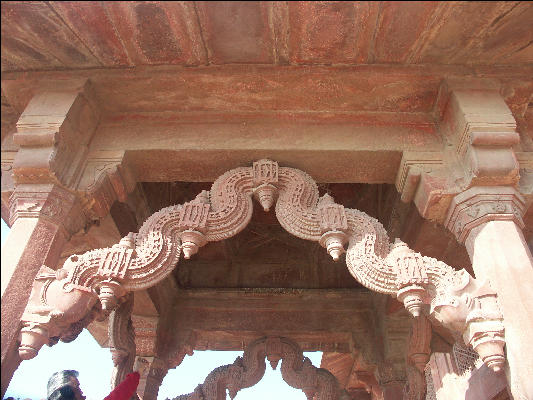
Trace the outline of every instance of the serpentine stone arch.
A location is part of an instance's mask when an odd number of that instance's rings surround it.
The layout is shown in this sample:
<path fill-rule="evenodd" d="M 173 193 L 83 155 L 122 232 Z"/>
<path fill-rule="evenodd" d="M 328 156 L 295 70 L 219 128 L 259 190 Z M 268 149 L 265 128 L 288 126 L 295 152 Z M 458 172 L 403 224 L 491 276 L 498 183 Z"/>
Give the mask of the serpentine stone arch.
<path fill-rule="evenodd" d="M 235 398 L 239 390 L 253 386 L 261 380 L 266 370 L 265 356 L 274 370 L 282 359 L 281 374 L 285 382 L 294 388 L 302 390 L 308 399 L 325 400 L 341 400 L 350 398 L 346 391 L 341 389 L 336 378 L 329 371 L 313 366 L 310 360 L 304 356 L 298 344 L 285 337 L 264 337 L 251 343 L 245 348 L 243 356 L 236 359 L 233 364 L 225 365 L 214 369 L 206 378 L 203 384 L 198 385 L 194 392 L 176 397 L 172 400 L 226 400 L 226 389 L 231 398 Z"/>
<path fill-rule="evenodd" d="M 90 251 L 82 255 L 74 255 L 67 259 L 62 268 L 55 271 L 43 265 L 35 280 L 30 300 L 23 316 L 19 354 L 22 359 L 34 358 L 42 345 L 71 340 L 94 318 L 102 318 L 117 306 L 128 292 L 150 288 L 168 276 L 178 263 L 181 252 L 187 260 L 208 242 L 227 239 L 242 231 L 250 221 L 253 209 L 252 198 L 257 199 L 267 212 L 275 203 L 275 213 L 282 227 L 299 238 L 319 242 L 336 261 L 346 251 L 346 265 L 354 278 L 369 289 L 397 297 L 416 319 L 423 313 L 446 327 L 474 348 L 489 367 L 499 370 L 504 362 L 504 328 L 495 293 L 486 285 L 471 277 L 465 270 L 457 271 L 441 261 L 416 253 L 399 240 L 390 245 L 387 233 L 379 221 L 358 210 L 346 208 L 327 194 L 320 198 L 316 183 L 304 172 L 293 168 L 281 167 L 272 160 L 259 160 L 250 167 L 241 167 L 228 171 L 216 180 L 209 191 L 202 191 L 193 201 L 165 208 L 149 217 L 137 233 L 130 233 L 114 246 Z"/>

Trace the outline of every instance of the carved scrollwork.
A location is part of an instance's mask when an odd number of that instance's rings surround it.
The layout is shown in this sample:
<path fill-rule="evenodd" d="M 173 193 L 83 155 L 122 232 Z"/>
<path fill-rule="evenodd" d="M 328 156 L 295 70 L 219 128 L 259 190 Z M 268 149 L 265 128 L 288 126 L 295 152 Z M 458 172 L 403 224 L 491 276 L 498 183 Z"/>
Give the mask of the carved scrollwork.
<path fill-rule="evenodd" d="M 205 381 L 196 388 L 194 392 L 174 398 L 174 400 L 218 400 L 225 399 L 227 390 L 232 400 L 239 390 L 255 385 L 263 377 L 266 368 L 265 357 L 269 360 L 272 367 L 276 368 L 278 362 L 282 359 L 281 374 L 283 378 L 290 386 L 304 391 L 308 399 L 325 400 L 332 400 L 348 398 L 346 392 L 341 389 L 335 377 L 327 370 L 314 367 L 308 358 L 303 356 L 302 351 L 296 343 L 287 338 L 279 337 L 264 337 L 253 342 L 247 346 L 242 357 L 238 357 L 233 364 L 226 365 L 216 368 L 206 377 Z"/>
<path fill-rule="evenodd" d="M 280 167 L 272 160 L 259 160 L 250 167 L 236 168 L 225 173 L 214 182 L 209 192 L 203 191 L 191 202 L 165 208 L 149 217 L 137 233 L 131 233 L 113 247 L 95 250 L 68 258 L 63 267 L 65 277 L 59 280 L 64 293 L 88 292 L 94 302 L 97 294 L 104 310 L 108 313 L 127 292 L 151 287 L 169 275 L 178 262 L 181 252 L 189 259 L 207 242 L 224 240 L 242 231 L 251 219 L 253 209 L 252 198 L 256 198 L 268 210 L 275 200 L 275 213 L 282 227 L 299 238 L 319 242 L 336 261 L 345 251 L 344 246 L 347 242 L 346 264 L 354 278 L 369 289 L 397 297 L 415 317 L 428 312 L 446 326 L 464 337 L 465 342 L 484 353 L 483 359 L 496 369 L 502 364 L 503 334 L 502 316 L 498 309 L 495 293 L 478 289 L 483 286 L 464 271 L 457 271 L 444 263 L 414 252 L 400 241 L 391 246 L 386 231 L 379 221 L 358 210 L 345 208 L 327 194 L 320 199 L 317 185 L 309 175 L 297 169 Z"/>

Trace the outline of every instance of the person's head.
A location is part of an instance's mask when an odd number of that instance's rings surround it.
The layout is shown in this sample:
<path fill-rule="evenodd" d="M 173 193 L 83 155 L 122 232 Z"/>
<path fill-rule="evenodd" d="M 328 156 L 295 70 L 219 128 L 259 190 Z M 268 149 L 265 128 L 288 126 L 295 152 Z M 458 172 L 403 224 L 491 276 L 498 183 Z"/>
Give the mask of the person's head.
<path fill-rule="evenodd" d="M 47 400 L 84 400 L 85 398 L 80 387 L 78 379 L 78 372 L 74 370 L 65 370 L 54 373 L 49 379 L 47 387 Z"/>

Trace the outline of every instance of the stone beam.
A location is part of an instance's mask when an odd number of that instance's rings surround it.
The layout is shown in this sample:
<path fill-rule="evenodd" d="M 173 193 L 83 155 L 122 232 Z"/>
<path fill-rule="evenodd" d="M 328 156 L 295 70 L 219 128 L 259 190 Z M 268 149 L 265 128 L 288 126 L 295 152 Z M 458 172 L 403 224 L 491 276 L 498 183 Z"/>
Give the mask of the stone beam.
<path fill-rule="evenodd" d="M 134 68 L 119 68 L 77 69 L 73 71 L 3 72 L 2 77 L 2 87 L 7 101 L 15 110 L 22 111 L 41 82 L 78 78 L 90 79 L 93 83 L 105 114 L 118 114 L 170 111 L 216 111 L 225 113 L 259 111 L 273 111 L 348 112 L 361 111 L 401 113 L 432 113 L 443 78 L 457 78 L 474 79 L 481 75 L 506 81 L 505 92 L 510 94 L 507 98 L 517 110 L 528 104 L 527 96 L 520 98 L 512 95 L 520 81 L 530 81 L 533 71 L 531 66 L 500 67 L 490 66 L 469 67 L 452 65 L 384 65 L 331 66 L 294 66 L 214 65 L 191 68 L 167 65 Z"/>
<path fill-rule="evenodd" d="M 90 146 L 93 152 L 125 152 L 125 160 L 139 181 L 213 181 L 221 174 L 237 165 L 247 165 L 254 159 L 269 158 L 306 171 L 320 182 L 344 182 L 389 183 L 393 182 L 404 151 L 422 149 L 439 153 L 442 149 L 442 142 L 436 133 L 433 121 L 429 117 L 421 116 L 362 115 L 354 116 L 341 115 L 316 118 L 316 115 L 302 117 L 273 115 L 206 115 L 202 113 L 190 113 L 173 116 L 147 116 L 140 125 L 138 118 L 132 115 L 113 121 L 102 122 Z"/>
<path fill-rule="evenodd" d="M 174 330 L 179 331 L 192 331 L 196 332 L 195 349 L 204 350 L 242 350 L 244 345 L 262 335 L 284 335 L 297 341 L 305 351 L 322 351 L 351 352 L 353 348 L 352 334 L 361 342 L 368 342 L 368 337 L 375 337 L 368 329 L 368 322 L 372 317 L 373 308 L 370 302 L 370 293 L 364 291 L 307 289 L 290 290 L 280 289 L 197 289 L 179 291 L 174 312 Z M 313 309 L 313 318 L 309 318 L 309 309 Z"/>

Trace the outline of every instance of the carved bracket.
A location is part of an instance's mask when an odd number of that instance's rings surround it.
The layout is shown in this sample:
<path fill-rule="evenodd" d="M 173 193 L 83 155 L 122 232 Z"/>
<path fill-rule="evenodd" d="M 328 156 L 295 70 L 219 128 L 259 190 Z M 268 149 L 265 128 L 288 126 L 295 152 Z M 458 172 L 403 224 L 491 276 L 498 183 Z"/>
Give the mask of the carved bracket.
<path fill-rule="evenodd" d="M 490 347 L 484 343 L 497 344 L 495 355 L 501 364 L 499 347 L 503 339 L 503 329 L 494 294 L 477 290 L 482 286 L 464 271 L 458 271 L 438 260 L 415 253 L 402 243 L 397 243 L 391 247 L 387 233 L 379 221 L 358 210 L 344 208 L 327 195 L 320 198 L 317 185 L 306 173 L 292 168 L 280 167 L 271 160 L 260 160 L 251 167 L 230 170 L 217 179 L 209 192 L 204 191 L 192 202 L 165 208 L 149 217 L 137 233 L 131 233 L 113 247 L 89 251 L 85 254 L 72 256 L 64 262 L 62 278 L 55 283 L 63 292 L 65 304 L 74 304 L 77 293 L 90 293 L 94 304 L 98 295 L 103 309 L 109 312 L 120 297 L 133 290 L 140 290 L 153 286 L 170 274 L 178 262 L 182 249 L 186 258 L 193 256 L 201 246 L 211 241 L 220 241 L 235 235 L 244 229 L 251 219 L 253 209 L 252 198 L 265 198 L 257 194 L 260 187 L 271 185 L 276 194 L 275 212 L 281 226 L 296 237 L 321 243 L 334 259 L 339 259 L 341 254 L 346 251 L 346 264 L 354 278 L 369 289 L 398 297 L 415 317 L 427 311 L 458 334 L 465 336 L 465 341 L 484 351 Z"/>

